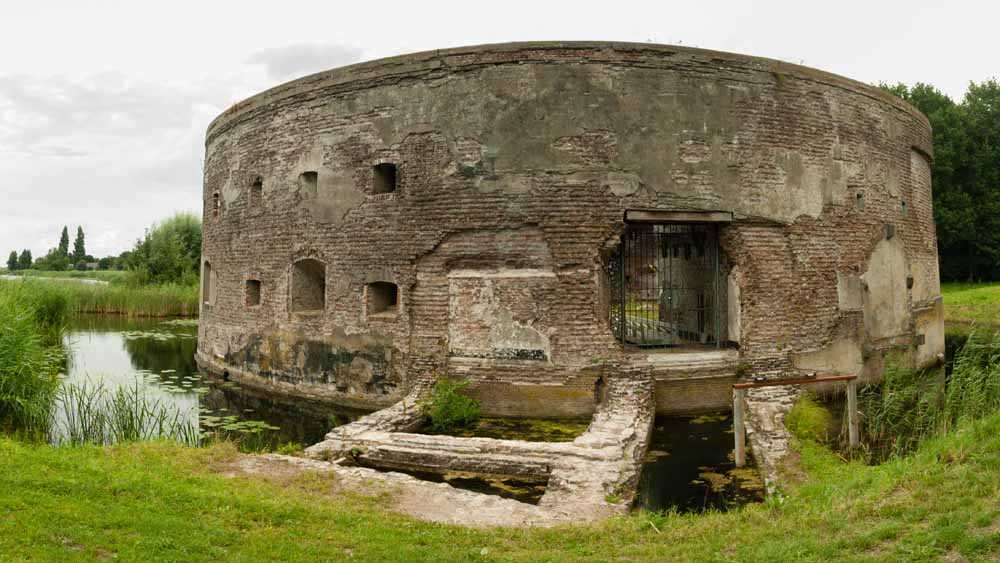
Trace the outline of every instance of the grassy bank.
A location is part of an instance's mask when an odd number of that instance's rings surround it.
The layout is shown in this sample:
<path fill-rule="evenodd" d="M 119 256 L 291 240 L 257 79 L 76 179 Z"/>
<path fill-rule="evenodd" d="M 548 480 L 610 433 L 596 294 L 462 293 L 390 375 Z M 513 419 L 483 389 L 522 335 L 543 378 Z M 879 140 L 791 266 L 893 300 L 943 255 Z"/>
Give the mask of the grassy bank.
<path fill-rule="evenodd" d="M 197 449 L 162 443 L 58 449 L 0 439 L 0 515 L 0 552 L 10 557 L 43 560 L 86 560 L 116 556 L 123 560 L 238 560 L 479 561 L 736 560 L 753 561 L 798 560 L 888 561 L 945 559 L 994 560 L 1000 555 L 1000 414 L 963 424 L 949 434 L 924 443 L 914 455 L 877 466 L 845 461 L 811 442 L 801 445 L 799 481 L 788 487 L 783 501 L 749 506 L 736 512 L 689 515 L 636 513 L 596 525 L 539 530 L 502 529 L 482 531 L 419 522 L 393 513 L 391 492 L 371 497 L 340 489 L 335 478 L 309 474 L 296 477 L 226 477 L 238 453 L 228 445 Z"/>
<path fill-rule="evenodd" d="M 91 270 L 79 271 L 75 270 L 59 271 L 54 271 L 30 269 L 26 270 L 6 271 L 2 273 L 12 275 L 16 275 L 24 277 L 34 277 L 60 279 L 90 279 L 109 282 L 117 282 L 124 281 L 128 276 L 128 272 L 120 270 Z"/>
<path fill-rule="evenodd" d="M 975 324 L 985 328 L 1000 329 L 1000 283 L 984 284 L 945 283 L 940 287 L 944 303 L 945 321 L 951 325 L 964 325 Z"/>
<path fill-rule="evenodd" d="M 74 313 L 91 313 L 146 317 L 193 316 L 198 315 L 198 290 L 197 286 L 158 285 L 133 287 L 122 284 L 101 285 L 59 281 L 55 280 L 26 280 L 0 280 L 0 285 L 20 285 L 29 291 L 47 299 L 58 294 L 68 301 L 70 311 Z"/>

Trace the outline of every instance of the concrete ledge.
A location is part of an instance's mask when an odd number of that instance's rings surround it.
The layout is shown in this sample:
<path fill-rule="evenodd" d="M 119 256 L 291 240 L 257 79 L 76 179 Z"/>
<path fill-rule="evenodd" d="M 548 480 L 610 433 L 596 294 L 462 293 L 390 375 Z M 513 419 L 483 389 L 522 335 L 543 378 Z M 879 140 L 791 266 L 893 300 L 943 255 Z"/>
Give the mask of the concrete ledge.
<path fill-rule="evenodd" d="M 324 441 L 305 450 L 309 457 L 382 468 L 437 472 L 463 472 L 488 477 L 512 477 L 550 480 L 539 505 L 562 512 L 584 510 L 607 515 L 626 512 L 632 501 L 653 424 L 652 386 L 648 379 L 614 381 L 609 384 L 606 395 L 586 432 L 572 442 L 553 443 L 427 435 L 390 429 L 412 428 L 424 417 L 419 408 L 418 393 L 412 394 L 398 404 L 331 431 Z"/>

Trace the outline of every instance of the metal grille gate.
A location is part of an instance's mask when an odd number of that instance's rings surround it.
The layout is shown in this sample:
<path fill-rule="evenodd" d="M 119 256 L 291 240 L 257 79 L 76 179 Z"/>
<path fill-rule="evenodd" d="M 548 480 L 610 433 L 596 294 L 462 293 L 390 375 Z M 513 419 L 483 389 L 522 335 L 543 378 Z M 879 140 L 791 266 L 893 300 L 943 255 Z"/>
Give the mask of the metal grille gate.
<path fill-rule="evenodd" d="M 725 267 L 718 243 L 718 226 L 714 224 L 629 224 L 622 236 L 621 243 L 605 266 L 608 277 L 610 322 L 614 333 L 623 344 L 644 347 L 664 347 L 688 344 L 714 344 L 721 347 L 726 341 L 725 301 L 726 289 L 724 273 Z"/>

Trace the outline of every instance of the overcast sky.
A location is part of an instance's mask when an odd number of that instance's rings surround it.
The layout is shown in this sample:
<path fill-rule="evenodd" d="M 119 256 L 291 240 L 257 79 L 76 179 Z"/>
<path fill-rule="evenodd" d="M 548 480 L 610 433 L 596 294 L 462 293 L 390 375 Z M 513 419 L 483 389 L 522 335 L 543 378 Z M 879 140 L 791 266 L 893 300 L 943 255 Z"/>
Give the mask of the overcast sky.
<path fill-rule="evenodd" d="M 263 89 L 306 74 L 359 61 L 429 49 L 520 40 L 618 40 L 678 44 L 764 56 L 815 67 L 866 82 L 927 82 L 959 101 L 968 83 L 1000 75 L 999 3 L 958 0 L 920 4 L 919 0 L 813 2 L 791 1 L 575 2 L 442 2 L 226 1 L 3 0 L 0 25 L 0 248 L 4 260 L 11 249 L 29 248 L 37 258 L 56 245 L 62 225 L 85 228 L 88 252 L 98 257 L 127 250 L 149 225 L 178 211 L 200 211 L 201 163 L 207 124 L 228 106 Z"/>

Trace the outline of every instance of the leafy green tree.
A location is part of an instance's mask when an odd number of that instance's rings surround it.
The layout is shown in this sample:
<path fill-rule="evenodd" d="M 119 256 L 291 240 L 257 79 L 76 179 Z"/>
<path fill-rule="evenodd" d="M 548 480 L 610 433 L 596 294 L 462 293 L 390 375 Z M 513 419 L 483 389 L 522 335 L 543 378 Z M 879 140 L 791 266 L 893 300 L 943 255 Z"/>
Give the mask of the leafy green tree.
<path fill-rule="evenodd" d="M 71 258 L 74 263 L 85 260 L 86 255 L 84 237 L 84 233 L 81 226 L 78 226 L 76 237 L 74 241 L 74 249 Z"/>
<path fill-rule="evenodd" d="M 109 270 L 113 267 L 114 263 L 114 257 L 109 256 L 107 257 L 103 257 L 98 260 L 98 269 L 103 270 Z"/>
<path fill-rule="evenodd" d="M 971 173 L 965 185 L 967 191 L 975 203 L 976 217 L 975 236 L 970 245 L 968 279 L 1000 279 L 1000 84 L 994 79 L 977 84 L 970 83 L 962 104 L 965 114 L 965 131 L 969 142 L 964 148 L 967 152 Z"/>
<path fill-rule="evenodd" d="M 31 251 L 28 249 L 24 249 L 21 253 L 18 260 L 18 265 L 19 269 L 24 270 L 30 269 L 33 264 L 33 259 Z"/>
<path fill-rule="evenodd" d="M 958 104 L 932 86 L 920 83 L 911 87 L 901 84 L 881 86 L 912 104 L 928 117 L 934 132 L 933 200 L 942 278 L 948 280 L 1000 280 L 1000 89 L 994 79 L 980 84 L 971 83 L 962 103 Z"/>
<path fill-rule="evenodd" d="M 60 252 L 59 248 L 53 248 L 44 256 L 35 261 L 35 268 L 40 270 L 61 271 L 67 270 L 70 266 L 69 257 Z"/>
<path fill-rule="evenodd" d="M 11 271 L 17 270 L 19 265 L 17 252 L 12 250 L 7 261 L 7 269 Z"/>
<path fill-rule="evenodd" d="M 139 240 L 130 252 L 122 254 L 120 258 L 124 265 L 131 273 L 131 282 L 135 284 L 158 283 L 178 283 L 188 285 L 197 284 L 198 279 L 202 236 L 202 228 L 198 215 L 182 213 L 148 229 L 143 239 Z"/>
<path fill-rule="evenodd" d="M 63 256 L 68 256 L 69 250 L 69 245 L 68 228 L 64 226 L 61 234 L 58 248 L 58 252 Z"/>

